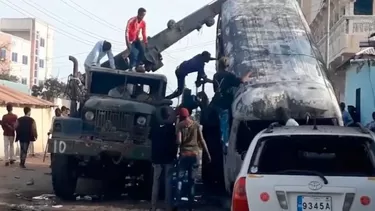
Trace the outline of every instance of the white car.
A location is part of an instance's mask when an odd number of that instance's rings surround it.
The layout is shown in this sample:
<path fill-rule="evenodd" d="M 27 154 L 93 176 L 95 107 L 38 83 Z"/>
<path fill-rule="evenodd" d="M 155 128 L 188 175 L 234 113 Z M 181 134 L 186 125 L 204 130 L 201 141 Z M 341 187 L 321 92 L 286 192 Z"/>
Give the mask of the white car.
<path fill-rule="evenodd" d="M 249 147 L 233 189 L 231 211 L 375 211 L 375 149 L 374 134 L 363 127 L 317 126 L 284 126 L 280 127 L 270 127 L 256 135 Z"/>

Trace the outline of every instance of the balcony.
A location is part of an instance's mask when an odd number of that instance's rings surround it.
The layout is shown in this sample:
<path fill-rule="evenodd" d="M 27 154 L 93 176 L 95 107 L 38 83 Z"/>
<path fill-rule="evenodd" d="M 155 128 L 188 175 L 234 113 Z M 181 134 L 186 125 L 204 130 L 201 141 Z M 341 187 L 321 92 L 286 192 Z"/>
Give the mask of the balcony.
<path fill-rule="evenodd" d="M 332 67 L 338 65 L 342 62 L 349 56 L 349 57 L 360 50 L 359 45 L 359 41 L 365 41 L 372 32 L 375 32 L 375 16 L 365 15 L 353 15 L 349 16 L 342 16 L 337 22 L 332 25 L 330 32 L 330 63 L 336 63 Z M 326 38 L 325 27 L 322 22 L 320 28 L 312 30 L 314 31 L 313 36 L 323 56 L 327 55 L 326 54 Z"/>

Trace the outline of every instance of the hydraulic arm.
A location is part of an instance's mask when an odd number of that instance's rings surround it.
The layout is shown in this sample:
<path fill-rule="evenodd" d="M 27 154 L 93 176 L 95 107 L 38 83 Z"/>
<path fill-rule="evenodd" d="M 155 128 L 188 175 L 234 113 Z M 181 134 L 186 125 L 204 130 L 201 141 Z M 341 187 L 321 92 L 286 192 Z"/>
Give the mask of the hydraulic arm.
<path fill-rule="evenodd" d="M 204 24 L 209 27 L 213 26 L 215 23 L 215 16 L 219 14 L 221 10 L 221 4 L 226 0 L 217 0 L 201 8 L 179 21 L 177 23 L 173 20 L 168 21 L 166 29 L 160 32 L 148 40 L 148 45 L 145 49 L 145 54 L 143 62 L 147 71 L 155 71 L 163 66 L 161 53 L 175 43 L 190 33 L 195 30 L 199 30 Z M 124 70 L 128 70 L 128 63 L 123 55 L 128 55 L 128 49 L 114 56 L 116 67 L 117 69 Z M 100 66 L 105 67 L 109 67 L 109 62 L 107 61 Z"/>

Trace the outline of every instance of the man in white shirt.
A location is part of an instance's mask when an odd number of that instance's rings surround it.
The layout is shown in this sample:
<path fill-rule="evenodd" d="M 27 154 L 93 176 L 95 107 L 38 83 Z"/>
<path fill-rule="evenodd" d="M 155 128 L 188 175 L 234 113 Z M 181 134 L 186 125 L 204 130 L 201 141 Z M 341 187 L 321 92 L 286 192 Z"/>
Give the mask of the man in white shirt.
<path fill-rule="evenodd" d="M 286 126 L 299 126 L 299 125 L 296 121 L 296 120 L 290 117 L 287 113 L 286 109 L 282 107 L 278 107 L 276 110 L 276 119 L 280 121 L 282 121 L 282 123 Z"/>
<path fill-rule="evenodd" d="M 89 67 L 94 66 L 100 66 L 100 60 L 106 55 L 107 55 L 109 60 L 110 66 L 112 69 L 116 69 L 114 58 L 111 48 L 112 47 L 110 42 L 103 40 L 105 41 L 100 41 L 96 43 L 96 44 L 92 50 L 87 57 L 84 64 L 86 71 Z"/>

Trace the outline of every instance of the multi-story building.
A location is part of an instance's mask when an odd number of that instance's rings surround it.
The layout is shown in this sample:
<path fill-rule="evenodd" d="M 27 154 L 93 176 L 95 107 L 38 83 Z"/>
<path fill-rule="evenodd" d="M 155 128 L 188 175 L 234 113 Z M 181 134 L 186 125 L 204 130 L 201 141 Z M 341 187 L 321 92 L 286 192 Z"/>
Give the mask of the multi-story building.
<path fill-rule="evenodd" d="M 344 71 L 339 71 L 342 64 L 355 55 L 360 50 L 358 42 L 367 40 L 369 35 L 373 32 L 375 32 L 375 16 L 373 16 L 375 9 L 374 0 L 301 0 L 300 4 L 310 25 L 310 27 L 314 40 L 317 44 L 324 59 L 329 58 L 328 63 L 330 67 L 330 74 L 338 99 L 344 100 L 345 86 L 345 75 Z M 328 2 L 330 2 L 330 21 L 330 30 L 328 30 Z M 315 15 L 315 9 L 308 5 L 315 5 L 315 1 L 319 6 Z M 329 31 L 329 45 L 328 56 L 327 53 L 327 35 Z"/>
<path fill-rule="evenodd" d="M 47 24 L 33 18 L 4 18 L 0 20 L 0 31 L 12 35 L 12 40 L 10 49 L 11 53 L 11 75 L 21 76 L 22 81 L 26 80 L 29 86 L 37 85 L 51 75 L 52 67 L 52 63 L 51 59 L 53 55 L 53 50 L 54 30 Z"/>

